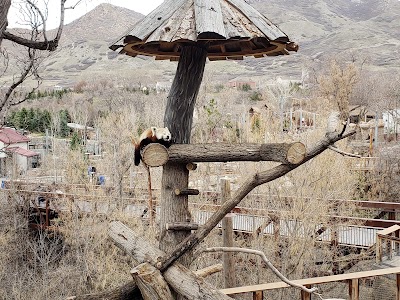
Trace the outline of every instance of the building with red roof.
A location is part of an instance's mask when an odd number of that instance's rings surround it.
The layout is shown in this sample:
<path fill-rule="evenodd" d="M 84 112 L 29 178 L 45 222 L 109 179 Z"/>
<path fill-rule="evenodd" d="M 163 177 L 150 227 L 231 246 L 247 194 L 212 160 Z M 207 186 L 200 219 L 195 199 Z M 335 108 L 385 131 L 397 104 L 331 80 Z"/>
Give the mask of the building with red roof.
<path fill-rule="evenodd" d="M 25 173 L 29 169 L 32 164 L 32 159 L 40 155 L 33 151 L 29 150 L 28 146 L 30 139 L 26 136 L 20 133 L 16 130 L 12 128 L 8 127 L 0 127 L 0 176 L 9 176 L 15 174 L 14 172 L 21 174 Z"/>

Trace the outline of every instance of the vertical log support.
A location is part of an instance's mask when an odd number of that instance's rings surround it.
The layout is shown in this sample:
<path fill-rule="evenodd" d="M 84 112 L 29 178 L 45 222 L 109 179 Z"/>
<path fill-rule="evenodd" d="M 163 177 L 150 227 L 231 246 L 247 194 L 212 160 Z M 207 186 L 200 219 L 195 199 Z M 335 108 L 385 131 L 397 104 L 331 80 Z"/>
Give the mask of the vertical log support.
<path fill-rule="evenodd" d="M 380 236 L 378 232 L 376 235 L 376 263 L 378 264 L 382 262 L 382 241 Z"/>
<path fill-rule="evenodd" d="M 352 300 L 359 300 L 359 280 L 360 279 L 356 278 L 348 281 L 349 285 L 349 299 Z"/>
<path fill-rule="evenodd" d="M 275 245 L 276 249 L 275 254 L 275 261 L 274 263 L 277 268 L 280 269 L 282 264 L 281 263 L 281 251 L 280 228 L 280 217 L 279 215 L 275 215 L 271 217 L 273 224 L 273 232 Z"/>
<path fill-rule="evenodd" d="M 311 294 L 305 291 L 301 290 L 301 300 L 311 300 Z M 311 287 L 311 285 L 305 285 L 306 288 L 310 289 Z"/>
<path fill-rule="evenodd" d="M 230 252 L 223 252 L 223 261 L 224 283 L 224 288 L 231 288 L 236 286 L 235 279 L 235 271 L 234 264 L 235 266 L 234 257 L 234 253 Z M 226 247 L 233 247 L 233 223 L 231 217 L 226 217 L 222 220 L 222 224 L 223 246 Z M 231 198 L 231 190 L 230 181 L 227 179 L 221 179 L 221 187 L 222 201 L 223 203 L 227 201 Z"/>
<path fill-rule="evenodd" d="M 396 274 L 396 300 L 400 300 L 400 274 Z"/>
<path fill-rule="evenodd" d="M 263 300 L 263 291 L 256 291 L 254 292 L 253 293 L 253 300 Z"/>
<path fill-rule="evenodd" d="M 206 48 L 194 45 L 183 46 L 181 52 L 176 74 L 169 94 L 164 119 L 164 126 L 168 127 L 171 133 L 173 142 L 178 143 L 186 144 L 190 143 L 190 137 L 193 119 L 193 112 L 203 76 L 207 53 Z M 188 187 L 188 182 L 189 172 L 185 164 L 168 163 L 163 167 L 161 198 L 160 227 L 161 232 L 160 239 L 160 249 L 169 254 L 177 244 L 178 244 L 191 233 L 187 231 L 166 231 L 166 223 L 187 222 L 191 220 L 191 215 L 188 208 L 188 196 L 177 196 L 175 193 L 175 187 Z M 179 261 L 187 267 L 190 262 L 187 258 Z"/>

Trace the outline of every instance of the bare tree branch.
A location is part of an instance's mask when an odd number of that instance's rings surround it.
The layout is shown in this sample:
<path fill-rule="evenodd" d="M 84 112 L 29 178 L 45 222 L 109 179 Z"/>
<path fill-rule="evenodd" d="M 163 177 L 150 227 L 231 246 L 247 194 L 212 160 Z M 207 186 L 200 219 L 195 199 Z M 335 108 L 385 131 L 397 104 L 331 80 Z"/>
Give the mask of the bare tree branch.
<path fill-rule="evenodd" d="M 3 38 L 11 41 L 23 46 L 34 49 L 39 50 L 54 51 L 58 46 L 60 40 L 64 25 L 65 4 L 66 0 L 62 0 L 60 7 L 61 10 L 60 15 L 60 21 L 57 33 L 54 39 L 48 41 L 44 32 L 45 41 L 38 41 L 21 37 L 13 34 L 7 31 L 3 31 Z M 44 29 L 45 29 L 44 23 L 43 25 Z"/>
<path fill-rule="evenodd" d="M 34 8 L 41 18 L 42 22 L 43 30 L 43 37 L 45 41 L 46 42 L 47 42 L 46 27 L 46 19 L 41 11 L 32 1 L 28 0 L 26 0 L 29 5 L 33 8 Z"/>
<path fill-rule="evenodd" d="M 4 107 L 6 107 L 10 97 L 13 92 L 18 86 L 22 84 L 34 67 L 35 61 L 35 60 L 32 56 L 31 58 L 32 52 L 28 55 L 30 56 L 29 63 L 18 79 L 17 81 L 13 82 L 13 83 L 8 89 L 4 97 L 0 103 L 0 111 L 2 111 Z"/>
<path fill-rule="evenodd" d="M 66 9 L 75 9 L 75 8 L 78 4 L 82 2 L 82 0 L 77 1 L 74 5 L 73 5 L 69 7 L 64 8 Z"/>
<path fill-rule="evenodd" d="M 311 294 L 316 292 L 319 289 L 315 287 L 310 289 L 309 289 L 301 285 L 295 283 L 286 278 L 268 259 L 265 254 L 261 251 L 250 249 L 235 247 L 210 247 L 212 248 L 207 248 L 202 252 L 239 252 L 257 255 L 261 257 L 262 259 L 277 277 L 281 279 L 284 282 L 291 286 L 302 290 Z"/>
<path fill-rule="evenodd" d="M 340 154 L 344 156 L 348 156 L 352 157 L 361 158 L 362 156 L 350 153 L 345 152 L 333 146 L 329 146 L 328 149 L 329 149 Z"/>

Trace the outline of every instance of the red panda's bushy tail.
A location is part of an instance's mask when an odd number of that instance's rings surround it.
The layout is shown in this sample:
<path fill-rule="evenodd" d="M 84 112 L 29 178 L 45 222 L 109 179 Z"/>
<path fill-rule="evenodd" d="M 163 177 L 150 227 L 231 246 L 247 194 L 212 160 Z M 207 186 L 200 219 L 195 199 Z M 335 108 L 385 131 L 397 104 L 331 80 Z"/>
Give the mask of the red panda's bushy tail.
<path fill-rule="evenodd" d="M 135 167 L 136 165 L 137 167 L 140 163 L 141 158 L 140 149 L 140 145 L 135 145 L 134 160 Z"/>

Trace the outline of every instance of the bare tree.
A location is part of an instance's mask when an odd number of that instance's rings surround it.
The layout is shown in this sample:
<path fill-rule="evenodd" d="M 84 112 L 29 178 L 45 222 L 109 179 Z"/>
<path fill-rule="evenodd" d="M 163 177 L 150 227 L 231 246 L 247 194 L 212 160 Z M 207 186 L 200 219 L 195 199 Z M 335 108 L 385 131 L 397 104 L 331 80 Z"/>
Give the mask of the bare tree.
<path fill-rule="evenodd" d="M 62 33 L 64 25 L 64 13 L 67 8 L 65 5 L 67 0 L 60 0 L 60 21 L 56 35 L 52 40 L 47 38 L 46 28 L 47 14 L 43 13 L 36 0 L 26 0 L 21 4 L 21 10 L 25 23 L 29 28 L 29 36 L 17 35 L 7 30 L 8 22 L 7 16 L 11 5 L 11 0 L 0 0 L 0 47 L 3 60 L 4 70 L 0 71 L 3 76 L 9 66 L 9 57 L 2 44 L 3 39 L 8 40 L 27 49 L 27 54 L 25 59 L 19 61 L 20 74 L 14 76 L 11 84 L 7 87 L 5 92 L 0 99 L 0 113 L 3 117 L 9 107 L 20 104 L 28 99 L 30 93 L 22 94 L 15 93 L 16 89 L 28 78 L 33 77 L 36 81 L 36 86 L 32 88 L 30 92 L 35 91 L 41 83 L 41 80 L 38 72 L 38 68 L 41 62 L 40 53 L 53 51 L 57 49 Z M 68 8 L 74 9 L 81 0 L 76 0 L 74 5 Z"/>

